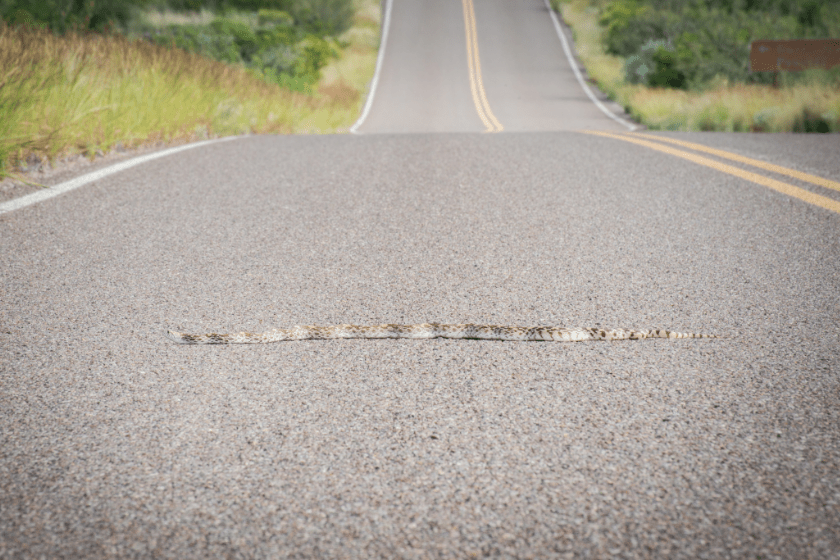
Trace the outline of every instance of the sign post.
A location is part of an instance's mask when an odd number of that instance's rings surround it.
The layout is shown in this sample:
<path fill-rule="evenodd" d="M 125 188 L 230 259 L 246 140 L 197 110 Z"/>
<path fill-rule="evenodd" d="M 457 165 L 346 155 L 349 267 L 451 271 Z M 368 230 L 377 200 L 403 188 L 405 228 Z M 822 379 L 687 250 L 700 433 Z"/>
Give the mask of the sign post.
<path fill-rule="evenodd" d="M 750 72 L 774 72 L 774 85 L 778 86 L 778 71 L 800 71 L 810 68 L 822 68 L 829 69 L 840 65 L 840 38 L 808 40 L 756 40 L 751 43 L 750 54 Z"/>

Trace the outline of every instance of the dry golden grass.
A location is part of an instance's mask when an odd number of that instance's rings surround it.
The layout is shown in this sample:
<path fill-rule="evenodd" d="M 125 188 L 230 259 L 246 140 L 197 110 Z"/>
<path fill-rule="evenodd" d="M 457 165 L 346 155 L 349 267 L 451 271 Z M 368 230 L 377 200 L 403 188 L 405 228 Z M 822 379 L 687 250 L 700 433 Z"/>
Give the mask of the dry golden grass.
<path fill-rule="evenodd" d="M 322 76 L 318 89 L 318 96 L 333 107 L 333 120 L 328 121 L 333 124 L 335 132 L 347 132 L 358 117 L 365 101 L 369 85 L 374 73 L 379 42 L 381 10 L 379 0 L 356 0 L 356 12 L 353 26 L 340 37 L 339 41 L 348 45 L 343 51 L 338 59 L 333 61 L 321 70 Z"/>
<path fill-rule="evenodd" d="M 56 36 L 46 31 L 26 28 L 11 28 L 0 26 L 0 79 L 4 85 L 0 92 L 0 158 L 13 165 L 27 154 L 33 153 L 51 158 L 67 152 L 107 150 L 118 143 L 129 146 L 147 142 L 249 132 L 290 132 L 294 130 L 296 113 L 307 112 L 312 104 L 309 100 L 268 84 L 240 68 L 229 66 L 178 50 L 164 48 L 140 41 L 132 42 L 120 36 L 76 35 Z"/>
<path fill-rule="evenodd" d="M 763 85 L 718 83 L 712 90 L 704 92 L 690 92 L 666 89 L 658 89 L 628 84 L 624 80 L 622 58 L 605 54 L 601 41 L 602 30 L 598 23 L 598 13 L 588 0 L 571 0 L 560 4 L 562 15 L 574 32 L 577 51 L 589 74 L 604 92 L 621 104 L 636 119 L 651 129 L 689 131 L 697 130 L 782 132 L 787 131 L 840 131 L 840 87 L 824 72 L 815 71 L 798 83 L 777 88 Z"/>
<path fill-rule="evenodd" d="M 630 105 L 650 128 L 670 130 L 744 131 L 765 132 L 796 131 L 837 131 L 840 123 L 840 96 L 836 90 L 821 84 L 803 84 L 778 89 L 771 86 L 741 84 L 721 87 L 704 93 L 692 93 L 670 90 L 659 90 L 637 87 L 625 91 Z"/>
<path fill-rule="evenodd" d="M 375 65 L 376 44 L 370 45 L 370 27 L 378 40 L 378 25 L 367 12 L 371 11 L 378 17 L 378 3 L 373 0 L 362 0 L 361 21 L 342 39 L 349 44 L 339 60 L 324 69 L 324 76 L 314 97 L 295 93 L 263 81 L 245 69 L 210 60 L 196 55 L 118 36 L 74 35 L 56 36 L 45 30 L 0 25 L 0 178 L 26 159 L 49 159 L 77 153 L 106 152 L 118 145 L 126 148 L 163 141 L 174 142 L 245 133 L 328 133 L 348 130 L 356 118 Z"/>

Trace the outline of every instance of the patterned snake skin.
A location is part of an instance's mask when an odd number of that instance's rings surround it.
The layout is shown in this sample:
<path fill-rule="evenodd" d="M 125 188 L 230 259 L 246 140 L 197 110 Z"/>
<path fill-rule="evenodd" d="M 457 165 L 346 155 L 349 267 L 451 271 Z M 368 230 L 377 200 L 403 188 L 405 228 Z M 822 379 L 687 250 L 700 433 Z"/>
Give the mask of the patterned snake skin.
<path fill-rule="evenodd" d="M 446 324 L 426 323 L 424 324 L 404 325 L 390 324 L 374 326 L 341 325 L 333 326 L 297 326 L 287 329 L 276 329 L 261 333 L 242 332 L 235 334 L 221 334 L 213 333 L 198 335 L 167 331 L 166 335 L 176 342 L 186 344 L 239 344 L 302 340 L 363 338 L 368 339 L 396 338 L 419 339 L 444 338 L 516 341 L 550 341 L 565 342 L 599 340 L 636 340 L 648 338 L 720 338 L 714 335 L 675 332 L 661 329 L 634 330 L 626 329 L 607 330 L 595 328 L 523 327 L 471 324 Z"/>

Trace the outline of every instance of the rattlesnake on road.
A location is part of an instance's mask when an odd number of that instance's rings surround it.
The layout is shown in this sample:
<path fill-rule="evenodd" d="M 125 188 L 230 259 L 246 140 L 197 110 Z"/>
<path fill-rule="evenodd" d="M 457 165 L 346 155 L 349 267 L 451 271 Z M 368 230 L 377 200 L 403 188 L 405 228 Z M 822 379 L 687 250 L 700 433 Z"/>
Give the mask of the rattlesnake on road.
<path fill-rule="evenodd" d="M 394 338 L 420 339 L 445 338 L 515 341 L 549 341 L 566 342 L 596 340 L 635 340 L 649 338 L 720 338 L 715 335 L 675 332 L 662 329 L 633 330 L 629 329 L 569 328 L 540 326 L 536 327 L 518 327 L 476 324 L 447 324 L 426 323 L 409 325 L 388 324 L 373 326 L 342 325 L 330 326 L 297 326 L 287 329 L 276 329 L 261 333 L 242 332 L 235 334 L 221 334 L 213 333 L 197 335 L 168 330 L 166 336 L 176 342 L 186 344 L 231 344 L 323 339 L 347 339 L 358 338 L 371 339 Z"/>

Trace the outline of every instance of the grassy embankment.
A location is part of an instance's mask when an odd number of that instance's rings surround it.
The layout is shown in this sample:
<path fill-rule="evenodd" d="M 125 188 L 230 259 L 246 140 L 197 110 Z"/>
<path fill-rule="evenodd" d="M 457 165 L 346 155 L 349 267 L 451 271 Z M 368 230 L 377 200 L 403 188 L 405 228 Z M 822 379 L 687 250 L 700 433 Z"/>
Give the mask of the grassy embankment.
<path fill-rule="evenodd" d="M 610 3 L 597 0 L 551 1 L 574 31 L 577 52 L 589 74 L 604 92 L 619 103 L 636 119 L 653 130 L 705 131 L 840 132 L 840 82 L 838 70 L 781 74 L 778 88 L 769 83 L 747 83 L 746 74 L 747 40 L 742 37 L 735 53 L 729 56 L 731 64 L 741 66 L 730 72 L 736 78 L 728 77 L 724 71 L 702 82 L 687 85 L 681 89 L 658 87 L 630 83 L 625 66 L 629 57 L 608 54 L 605 37 L 608 31 L 602 23 L 605 5 Z M 780 39 L 799 38 L 792 26 L 774 33 L 772 16 L 767 16 L 764 32 L 750 39 Z M 691 40 L 705 31 L 700 29 L 694 36 L 687 34 L 677 37 L 676 57 L 680 55 L 679 39 L 686 37 Z M 695 64 L 702 67 L 706 61 L 699 59 Z M 703 21 L 693 23 L 702 27 Z M 695 48 L 690 42 L 686 48 Z M 744 33 L 743 28 L 735 32 Z"/>
<path fill-rule="evenodd" d="M 161 142 L 174 143 L 214 137 L 250 133 L 327 133 L 347 130 L 356 119 L 374 69 L 379 36 L 379 1 L 359 0 L 353 26 L 337 39 L 343 47 L 338 57 L 319 70 L 321 78 L 311 95 L 292 91 L 266 81 L 241 65 L 230 65 L 190 53 L 116 35 L 78 34 L 53 35 L 50 31 L 0 24 L 0 178 L 33 163 L 80 153 L 91 157 L 118 147 L 129 148 Z"/>

